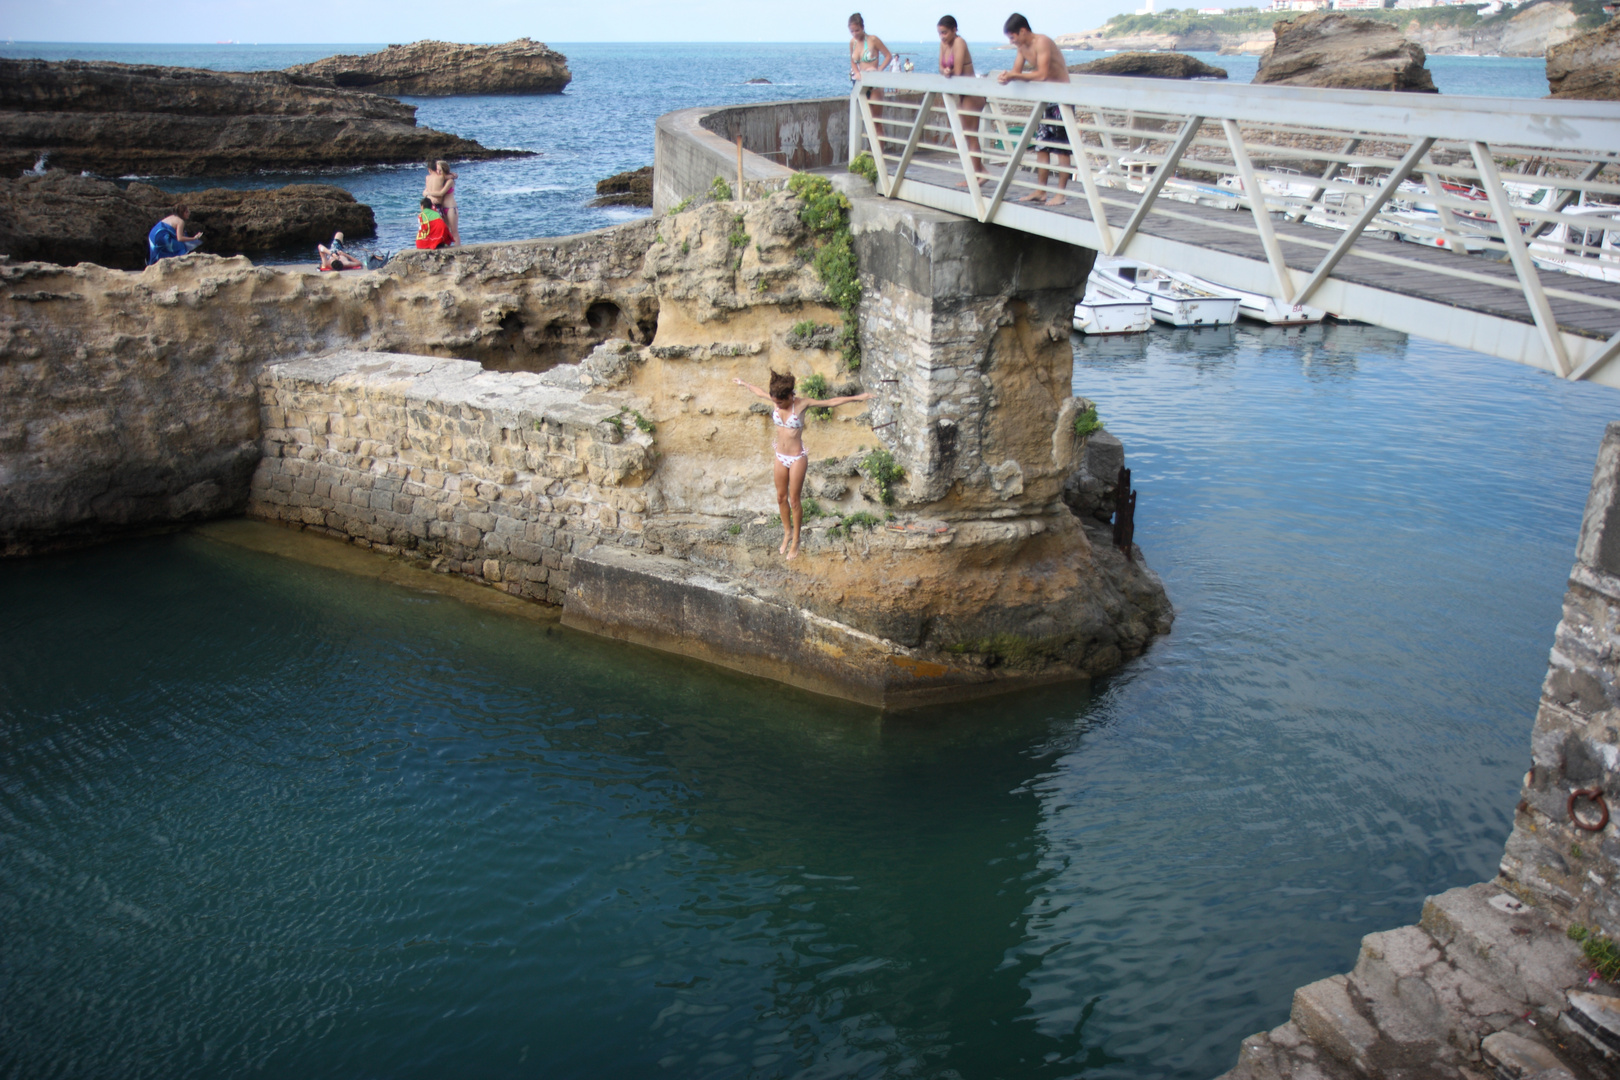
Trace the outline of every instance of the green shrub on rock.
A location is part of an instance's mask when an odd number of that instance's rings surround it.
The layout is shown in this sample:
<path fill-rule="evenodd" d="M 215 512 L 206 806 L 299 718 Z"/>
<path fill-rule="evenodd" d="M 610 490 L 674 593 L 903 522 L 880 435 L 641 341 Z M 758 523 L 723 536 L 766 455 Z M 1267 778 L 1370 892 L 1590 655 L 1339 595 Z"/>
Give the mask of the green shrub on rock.
<path fill-rule="evenodd" d="M 861 360 L 858 315 L 861 291 L 857 262 L 848 225 L 849 204 L 847 199 L 834 189 L 827 177 L 799 172 L 789 180 L 789 190 L 801 200 L 800 219 L 814 233 L 816 249 L 812 264 L 831 301 L 842 312 L 844 327 L 839 343 L 844 361 L 849 370 L 858 370 Z"/>

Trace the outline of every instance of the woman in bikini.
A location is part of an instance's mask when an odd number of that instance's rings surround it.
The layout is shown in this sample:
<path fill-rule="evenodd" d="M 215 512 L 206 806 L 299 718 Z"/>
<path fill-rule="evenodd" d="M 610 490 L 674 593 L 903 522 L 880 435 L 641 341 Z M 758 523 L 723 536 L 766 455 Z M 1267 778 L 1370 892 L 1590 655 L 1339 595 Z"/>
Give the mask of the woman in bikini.
<path fill-rule="evenodd" d="M 976 77 L 973 61 L 966 41 L 957 34 L 957 22 L 952 15 L 945 15 L 938 21 L 937 30 L 940 41 L 939 70 L 944 77 Z M 962 96 L 959 107 L 965 111 L 960 117 L 966 136 L 966 140 L 975 177 L 986 178 L 980 154 L 980 145 L 977 136 L 979 116 L 967 114 L 981 112 L 986 104 L 986 98 L 981 96 Z"/>
<path fill-rule="evenodd" d="M 859 84 L 862 72 L 883 70 L 893 58 L 893 54 L 877 36 L 868 34 L 865 29 L 863 16 L 858 12 L 850 16 L 847 25 L 852 38 L 849 44 L 850 78 L 852 84 Z M 876 103 L 885 99 L 882 89 L 872 89 L 867 95 L 874 104 L 872 108 L 874 123 L 881 117 L 881 110 Z"/>
<path fill-rule="evenodd" d="M 452 244 L 460 245 L 458 208 L 454 197 L 456 174 L 450 170 L 447 161 L 437 160 L 428 174 L 423 193 L 443 215 L 447 233 Z"/>
<path fill-rule="evenodd" d="M 817 400 L 795 396 L 795 376 L 772 371 L 768 391 L 735 378 L 734 383 L 773 403 L 772 418 L 775 429 L 775 454 L 774 479 L 784 535 L 779 551 L 791 560 L 796 558 L 799 550 L 799 533 L 802 520 L 801 493 L 808 465 L 808 453 L 803 444 L 804 413 L 808 408 L 829 407 L 870 399 L 871 393 Z"/>

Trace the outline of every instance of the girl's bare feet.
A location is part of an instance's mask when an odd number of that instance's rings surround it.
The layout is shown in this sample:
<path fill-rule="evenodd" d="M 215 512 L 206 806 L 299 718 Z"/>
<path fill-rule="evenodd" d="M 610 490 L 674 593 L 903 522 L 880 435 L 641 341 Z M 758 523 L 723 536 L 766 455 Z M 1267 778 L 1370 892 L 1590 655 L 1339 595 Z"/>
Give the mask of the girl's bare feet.
<path fill-rule="evenodd" d="M 789 541 L 785 535 L 784 538 L 779 548 L 779 554 L 786 554 L 788 549 Z"/>
<path fill-rule="evenodd" d="M 795 542 L 786 554 L 786 559 L 789 561 L 796 559 L 799 553 L 799 545 Z"/>

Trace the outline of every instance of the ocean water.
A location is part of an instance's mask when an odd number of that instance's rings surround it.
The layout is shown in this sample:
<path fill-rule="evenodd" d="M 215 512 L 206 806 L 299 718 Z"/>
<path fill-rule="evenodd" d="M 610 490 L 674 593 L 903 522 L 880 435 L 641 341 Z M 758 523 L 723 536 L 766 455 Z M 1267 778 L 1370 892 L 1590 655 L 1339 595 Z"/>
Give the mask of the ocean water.
<path fill-rule="evenodd" d="M 1351 966 L 1361 934 L 1413 921 L 1425 895 L 1490 877 L 1505 840 L 1594 455 L 1617 392 L 1363 326 L 1168 333 L 1076 344 L 1074 383 L 1126 444 L 1139 495 L 1137 538 L 1179 610 L 1174 632 L 1113 678 L 889 717 L 730 673 L 186 534 L 0 565 L 0 1075 L 7 1077 L 803 1077 L 1208 1079 L 1233 1064 L 1241 1037 L 1285 1020 L 1294 987 Z"/>
<path fill-rule="evenodd" d="M 418 106 L 418 122 L 493 146 L 533 151 L 537 156 L 458 165 L 457 195 L 465 243 L 569 234 L 599 228 L 644 215 L 644 210 L 589 207 L 597 180 L 653 162 L 653 122 L 664 112 L 694 106 L 834 96 L 849 92 L 845 44 L 836 42 L 813 44 L 646 44 L 552 43 L 567 56 L 575 79 L 563 95 L 405 99 Z M 413 244 L 424 173 L 418 165 L 307 173 L 268 172 L 248 177 L 163 178 L 156 183 L 180 192 L 215 186 L 254 187 L 317 180 L 342 186 L 373 207 L 378 221 L 377 250 L 392 251 Z M 277 69 L 339 53 L 375 51 L 383 45 L 269 46 L 22 44 L 0 45 L 0 56 L 89 59 L 235 70 Z M 1541 60 L 1431 56 L 1429 65 L 1443 93 L 1541 97 L 1547 93 Z M 929 71 L 934 68 L 938 42 L 904 42 L 892 34 L 885 41 Z M 978 68 L 987 72 L 1010 66 L 1012 54 L 1001 42 L 973 45 Z M 1249 82 L 1257 64 L 1256 58 L 1193 54 L 1229 70 L 1232 80 Z M 298 249 L 268 255 L 266 262 L 311 261 L 314 253 Z M 1069 58 L 1077 63 L 1098 54 L 1070 51 Z M 748 85 L 750 78 L 769 78 L 770 85 Z"/>

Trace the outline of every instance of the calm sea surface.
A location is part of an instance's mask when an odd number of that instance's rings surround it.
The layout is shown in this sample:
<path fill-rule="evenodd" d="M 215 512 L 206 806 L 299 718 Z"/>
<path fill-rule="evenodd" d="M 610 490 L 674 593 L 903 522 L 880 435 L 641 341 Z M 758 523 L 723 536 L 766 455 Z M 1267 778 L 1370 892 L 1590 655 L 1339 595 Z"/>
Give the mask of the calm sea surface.
<path fill-rule="evenodd" d="M 1617 393 L 1361 326 L 1155 334 L 1124 341 L 1076 342 L 1075 384 L 1126 443 L 1141 496 L 1137 537 L 1179 609 L 1174 633 L 1111 680 L 893 717 L 192 535 L 129 542 L 69 555 L 0 563 L 0 1077 L 832 1077 L 1205 1079 L 1232 1065 L 1242 1036 L 1284 1020 L 1293 987 L 1351 966 L 1361 934 L 1414 920 L 1424 895 L 1491 876 L 1505 837 L 1595 451 Z M 597 227 L 625 215 L 582 207 L 596 178 L 650 161 L 652 117 L 685 104 L 841 93 L 840 45 L 822 46 L 566 46 L 577 80 L 564 96 L 423 101 L 423 122 L 542 156 L 463 169 L 468 239 L 500 239 Z M 333 50 L 10 46 L 6 54 L 277 68 Z M 377 210 L 389 243 L 420 187 L 416 169 L 338 175 Z M 1440 58 L 1434 72 L 1539 96 L 1523 62 Z"/>
<path fill-rule="evenodd" d="M 588 207 L 597 180 L 653 162 L 653 124 L 661 113 L 701 105 L 835 96 L 848 93 L 846 45 L 837 41 L 821 44 L 552 44 L 567 56 L 575 79 L 563 95 L 404 99 L 418 106 L 418 122 L 493 146 L 536 151 L 535 157 L 457 165 L 463 239 L 469 243 L 566 234 L 598 228 L 646 214 L 640 210 Z M 374 208 L 379 225 L 375 249 L 390 252 L 413 244 L 424 173 L 418 165 L 316 173 L 265 173 L 249 177 L 160 179 L 159 186 L 178 191 L 217 186 L 256 187 L 317 180 L 343 186 Z M 277 69 L 339 53 L 369 52 L 383 45 L 263 46 L 24 44 L 0 45 L 0 56 L 89 59 L 235 70 Z M 1428 63 L 1443 93 L 1540 97 L 1548 93 L 1542 60 L 1433 56 Z M 907 43 L 892 33 L 884 40 L 927 70 L 934 70 L 938 41 Z M 1194 54 L 1228 69 L 1233 80 L 1249 82 L 1257 64 L 1256 58 Z M 973 46 L 981 71 L 1009 67 L 1013 53 L 990 42 Z M 289 250 L 264 258 L 269 262 L 314 261 L 312 250 Z M 1079 62 L 1099 54 L 1070 51 L 1070 61 Z M 755 77 L 771 79 L 771 85 L 747 85 Z"/>
<path fill-rule="evenodd" d="M 701 666 L 188 535 L 0 564 L 0 1072 L 8 1077 L 649 1077 L 1208 1078 L 1232 1064 L 1242 1036 L 1285 1019 L 1293 987 L 1351 966 L 1361 934 L 1414 920 L 1424 895 L 1491 876 L 1506 833 L 1595 450 L 1617 394 L 1375 330 L 1170 333 L 1077 346 L 1075 383 L 1127 445 L 1141 495 L 1138 538 L 1180 611 L 1174 633 L 1113 679 L 890 718 Z"/>

